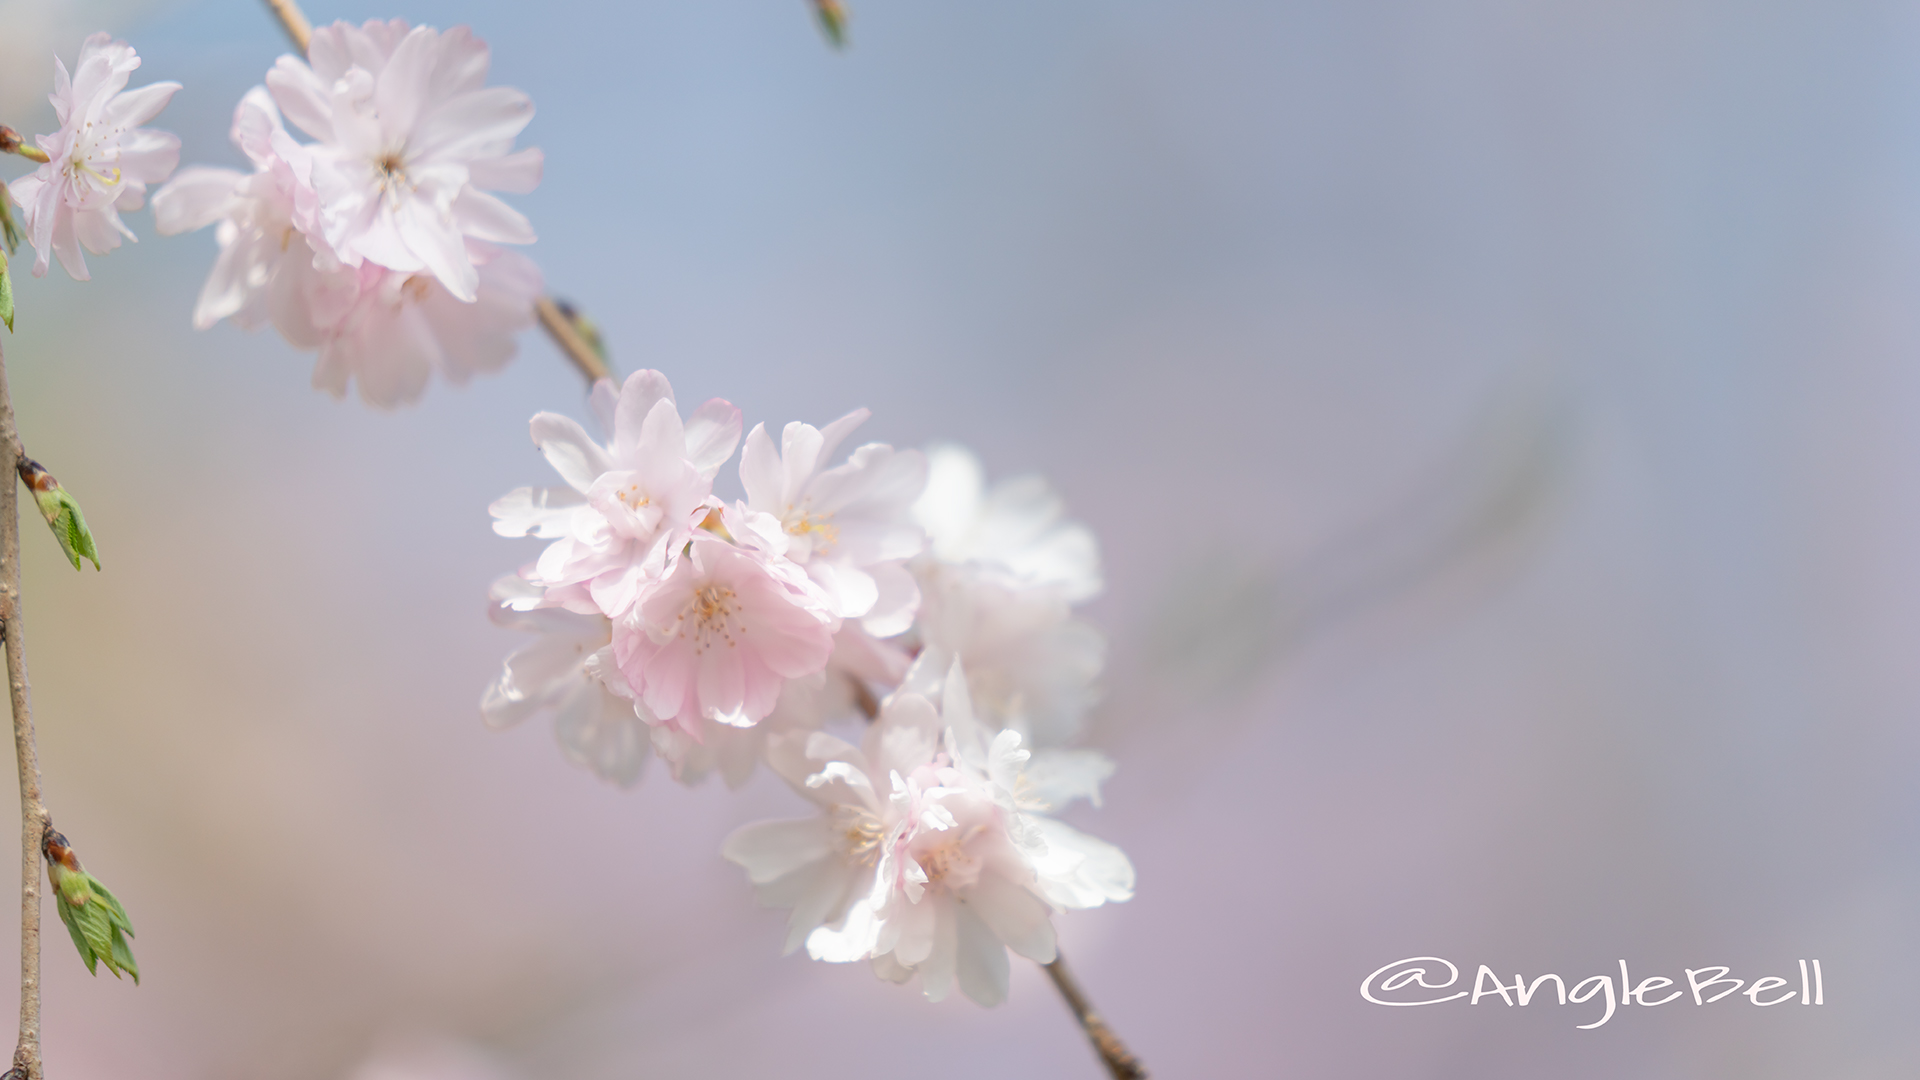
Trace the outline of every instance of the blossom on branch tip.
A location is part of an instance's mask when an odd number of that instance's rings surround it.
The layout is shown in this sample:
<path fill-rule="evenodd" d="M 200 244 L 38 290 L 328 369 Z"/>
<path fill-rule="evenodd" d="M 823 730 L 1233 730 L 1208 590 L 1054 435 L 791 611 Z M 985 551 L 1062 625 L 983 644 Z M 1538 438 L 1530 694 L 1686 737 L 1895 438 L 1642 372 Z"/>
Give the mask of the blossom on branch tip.
<path fill-rule="evenodd" d="M 60 128 L 55 134 L 35 136 L 47 163 L 9 185 L 12 196 L 23 208 L 27 235 L 36 253 L 33 275 L 44 276 L 53 255 L 74 280 L 87 281 L 90 275 L 81 249 L 101 256 L 119 246 L 122 237 L 138 240 L 119 218 L 119 211 L 141 208 L 147 185 L 165 180 L 178 162 L 180 142 L 175 135 L 142 127 L 164 108 L 181 84 L 159 81 L 128 92 L 125 85 L 141 61 L 133 48 L 102 31 L 86 38 L 72 73 L 55 57 L 55 92 L 50 96 Z"/>
<path fill-rule="evenodd" d="M 769 763 L 822 812 L 815 819 L 747 825 L 728 837 L 722 854 L 745 869 L 765 905 L 791 908 L 786 948 L 790 953 L 804 941 L 812 957 L 839 963 L 867 959 L 881 977 L 900 982 L 919 974 L 927 997 L 939 1001 L 956 985 L 980 1005 L 995 1005 L 1007 995 L 1008 949 L 1045 964 L 1055 958 L 1051 911 L 1124 901 L 1133 895 L 1133 869 L 1120 850 L 1043 816 L 1076 795 L 1090 794 L 1110 767 L 1092 752 L 1053 761 L 1038 786 L 1029 777 L 1029 757 L 1017 732 L 1003 731 L 985 740 L 966 699 L 964 674 L 955 671 L 939 712 L 926 696 L 895 694 L 858 748 L 826 733 L 776 739 L 769 745 Z"/>

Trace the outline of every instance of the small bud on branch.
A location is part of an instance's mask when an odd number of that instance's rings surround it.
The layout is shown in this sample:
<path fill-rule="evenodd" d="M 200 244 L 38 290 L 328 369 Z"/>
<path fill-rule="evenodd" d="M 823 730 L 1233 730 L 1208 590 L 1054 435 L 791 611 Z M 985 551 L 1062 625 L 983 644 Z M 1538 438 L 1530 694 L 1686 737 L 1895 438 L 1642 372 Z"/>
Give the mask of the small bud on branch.
<path fill-rule="evenodd" d="M 8 127 L 0 126 L 0 152 L 16 154 L 43 165 L 49 161 L 48 155 L 37 147 L 26 143 L 18 132 Z"/>
<path fill-rule="evenodd" d="M 23 456 L 18 459 L 17 471 L 21 479 L 33 493 L 36 502 L 63 552 L 78 572 L 83 557 L 92 561 L 97 570 L 101 569 L 97 548 L 77 501 L 37 462 Z"/>
<path fill-rule="evenodd" d="M 844 48 L 846 40 L 847 9 L 837 0 L 812 0 L 821 26 L 834 48 Z"/>
<path fill-rule="evenodd" d="M 117 978 L 123 970 L 138 984 L 139 972 L 127 942 L 133 932 L 124 908 L 107 888 L 83 869 L 75 853 L 62 834 L 48 829 L 42 846 L 48 866 L 58 912 L 90 972 L 97 974 L 96 964 L 102 961 Z"/>

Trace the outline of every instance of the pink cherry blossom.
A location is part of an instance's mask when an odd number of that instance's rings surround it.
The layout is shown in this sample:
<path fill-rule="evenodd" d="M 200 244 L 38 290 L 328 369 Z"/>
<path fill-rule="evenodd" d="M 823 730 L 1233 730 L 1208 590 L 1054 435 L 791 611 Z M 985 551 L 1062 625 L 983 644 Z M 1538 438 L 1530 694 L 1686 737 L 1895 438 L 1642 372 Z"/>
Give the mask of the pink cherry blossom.
<path fill-rule="evenodd" d="M 664 578 L 648 587 L 626 619 L 615 620 L 614 655 L 637 698 L 660 720 L 697 739 L 704 719 L 740 727 L 756 724 L 771 713 L 787 680 L 811 675 L 824 669 L 832 652 L 835 627 L 830 600 L 816 588 L 794 588 L 792 575 L 776 575 L 764 557 L 704 531 L 691 536 L 687 552 Z"/>
<path fill-rule="evenodd" d="M 613 437 L 606 446 L 594 441 L 577 421 L 552 413 L 538 413 L 530 424 L 534 441 L 566 484 L 558 487 L 517 489 L 491 505 L 495 532 L 504 536 L 535 536 L 555 540 L 539 558 L 528 579 L 545 590 L 544 603 L 621 620 L 635 604 L 643 587 L 667 577 L 687 540 L 712 508 L 708 503 L 713 478 L 740 440 L 740 411 L 722 399 L 710 399 L 683 424 L 669 382 L 657 371 L 644 370 L 631 375 L 618 392 L 605 380 L 594 390 L 594 407 Z"/>
<path fill-rule="evenodd" d="M 36 135 L 36 144 L 50 160 L 10 185 L 11 197 L 24 208 L 26 230 L 36 254 L 33 275 L 44 276 L 52 253 L 72 278 L 83 281 L 90 277 L 81 248 L 100 256 L 119 246 L 121 237 L 138 240 L 119 218 L 119 211 L 141 208 L 147 185 L 165 180 L 177 164 L 180 144 L 176 136 L 142 127 L 162 110 L 181 84 L 159 81 L 128 92 L 125 85 L 141 61 L 132 47 L 101 31 L 84 40 L 73 74 L 55 57 L 55 92 L 50 96 L 60 128 L 54 135 Z"/>

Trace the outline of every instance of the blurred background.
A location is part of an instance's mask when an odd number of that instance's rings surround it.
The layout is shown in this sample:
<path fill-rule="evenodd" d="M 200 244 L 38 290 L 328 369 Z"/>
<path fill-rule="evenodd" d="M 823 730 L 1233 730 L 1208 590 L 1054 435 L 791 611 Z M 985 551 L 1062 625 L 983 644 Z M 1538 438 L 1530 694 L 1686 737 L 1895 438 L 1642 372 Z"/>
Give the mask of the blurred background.
<path fill-rule="evenodd" d="M 1129 852 L 1140 874 L 1134 902 L 1058 919 L 1064 949 L 1097 1004 L 1158 1077 L 1911 1077 L 1920 1067 L 1920 786 L 1920 6 L 1910 3 L 983 0 L 962 4 L 852 0 L 851 48 L 829 50 L 802 0 L 542 4 L 413 0 L 404 8 L 309 5 L 310 17 L 469 24 L 494 47 L 494 80 L 530 91 L 547 180 L 526 198 L 548 282 L 602 324 L 619 369 L 662 368 L 684 402 L 724 395 L 770 426 L 872 407 L 869 439 L 970 444 L 997 477 L 1043 471 L 1103 541 L 1109 591 L 1089 611 L 1113 642 L 1092 740 L 1120 763 L 1104 808 L 1074 821 Z M 29 650 L 48 802 L 59 825 L 132 910 L 144 986 L 89 978 L 57 926 L 48 937 L 44 1033 L 49 1076 L 315 1080 L 352 1077 L 1101 1076 L 1081 1034 L 1037 969 L 1016 965 L 1010 1002 L 990 1012 L 779 952 L 784 914 L 760 909 L 718 843 L 743 821 L 798 814 L 799 800 L 763 773 L 742 793 L 676 787 L 659 768 L 623 792 L 566 763 L 544 724 L 488 733 L 475 703 L 517 636 L 486 623 L 485 585 L 537 550 L 490 534 L 486 503 L 549 474 L 525 434 L 537 409 L 586 414 L 579 377 L 537 333 L 506 372 L 386 415 L 309 390 L 310 360 L 272 335 L 189 328 L 212 237 L 157 238 L 148 213 L 128 216 L 143 242 L 91 261 L 92 284 L 17 274 L 18 332 L 3 341 L 25 443 L 85 504 L 106 568 L 75 575 L 36 523 L 24 532 Z M 226 136 L 233 106 L 287 45 L 251 0 L 0 0 L 0 122 L 47 132 L 52 59 L 103 27 L 139 48 L 142 81 L 185 83 L 157 124 L 183 136 L 185 163 L 241 164 Z M 1748 980 L 1822 959 L 1826 1006 L 1627 1009 L 1596 1031 L 1584 1006 L 1377 1008 L 1356 992 L 1376 966 L 1416 954 L 1574 980 L 1629 962 L 1638 977 L 1722 964 Z"/>

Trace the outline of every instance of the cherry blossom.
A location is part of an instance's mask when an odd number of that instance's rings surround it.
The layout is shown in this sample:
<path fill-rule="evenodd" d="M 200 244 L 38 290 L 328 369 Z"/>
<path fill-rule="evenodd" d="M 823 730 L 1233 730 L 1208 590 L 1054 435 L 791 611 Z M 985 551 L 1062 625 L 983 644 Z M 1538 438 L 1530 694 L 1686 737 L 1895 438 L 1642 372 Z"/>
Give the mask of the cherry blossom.
<path fill-rule="evenodd" d="M 1064 519 L 1064 504 L 1041 477 L 1029 476 L 1005 480 L 988 490 L 978 458 L 963 448 L 945 444 L 928 450 L 928 483 L 914 507 L 914 516 L 926 530 L 931 557 L 946 564 L 976 564 L 988 579 L 1021 588 L 1050 587 L 1058 589 L 1065 600 L 1075 604 L 1092 598 L 1103 589 L 1097 543 L 1086 526 Z"/>
<path fill-rule="evenodd" d="M 755 725 L 772 712 L 786 681 L 823 671 L 833 650 L 834 619 L 829 598 L 802 575 L 796 590 L 793 575 L 779 575 L 763 556 L 702 531 L 689 538 L 687 553 L 664 578 L 649 587 L 626 619 L 615 621 L 613 642 L 616 660 L 636 696 L 659 721 L 697 739 L 704 719 L 740 727 Z"/>
<path fill-rule="evenodd" d="M 141 127 L 160 113 L 181 85 L 168 80 L 125 91 L 129 77 L 142 63 L 132 47 L 102 31 L 84 39 L 72 76 L 56 56 L 54 92 L 50 97 L 60 129 L 52 135 L 36 135 L 35 143 L 50 160 L 10 185 L 11 197 L 23 207 L 27 234 L 36 254 L 33 275 L 44 276 L 52 254 L 74 280 L 87 281 L 90 276 L 81 248 L 100 256 L 118 247 L 121 239 L 138 240 L 119 218 L 119 212 L 142 207 L 147 185 L 164 181 L 178 163 L 180 143 L 175 135 Z"/>
<path fill-rule="evenodd" d="M 822 812 L 815 819 L 749 824 L 729 836 L 722 853 L 745 869 L 765 904 L 791 908 L 785 949 L 790 952 L 804 942 L 813 958 L 841 962 L 867 959 L 881 977 L 902 982 L 918 974 L 927 997 L 939 1001 L 955 986 L 983 1006 L 1005 1000 L 1009 949 L 1044 964 L 1055 957 L 1051 912 L 1130 899 L 1134 872 L 1120 850 L 1041 815 L 1076 796 L 1093 794 L 1110 767 L 1091 751 L 1055 759 L 1034 783 L 1018 732 L 1002 731 L 987 742 L 966 698 L 964 673 L 955 671 L 939 712 L 922 694 L 896 694 L 858 748 L 824 732 L 772 740 L 768 760 Z"/>
<path fill-rule="evenodd" d="M 485 86 L 490 50 L 463 26 L 444 32 L 398 20 L 352 26 L 343 22 L 314 30 L 306 61 L 283 55 L 267 76 L 267 85 L 290 122 L 314 138 L 312 184 L 318 200 L 316 248 L 323 243 L 342 264 L 355 267 L 370 263 L 404 274 L 423 273 L 437 279 L 457 301 L 474 302 L 480 290 L 479 272 L 465 241 L 529 245 L 536 237 L 528 219 L 483 189 L 525 193 L 538 186 L 543 160 L 537 148 L 513 152 L 513 141 L 532 118 L 533 106 L 523 91 Z"/>
<path fill-rule="evenodd" d="M 495 625 L 537 633 L 538 639 L 508 656 L 501 673 L 481 698 L 481 712 L 491 728 L 509 727 L 540 711 L 555 713 L 555 733 L 567 757 L 613 783 L 627 787 L 639 779 L 650 746 L 649 720 L 611 663 L 611 626 L 608 619 L 550 608 L 516 610 L 513 602 L 536 598 L 536 590 L 515 575 L 498 580 L 491 591 Z"/>
<path fill-rule="evenodd" d="M 643 586 L 665 579 L 679 559 L 687 540 L 715 507 L 708 503 L 712 479 L 740 441 L 740 411 L 722 399 L 710 399 L 683 424 L 667 379 L 657 371 L 644 370 L 631 375 L 617 392 L 606 380 L 594 389 L 594 408 L 613 437 L 605 446 L 595 441 L 576 420 L 553 413 L 538 413 L 530 424 L 534 442 L 566 484 L 557 487 L 516 489 L 491 505 L 495 532 L 504 536 L 534 536 L 554 540 L 539 558 L 529 580 L 546 591 L 542 602 L 620 620 L 634 607 Z"/>
<path fill-rule="evenodd" d="M 762 424 L 755 427 L 743 446 L 740 473 L 750 509 L 773 516 L 789 539 L 784 552 L 833 598 L 839 617 L 862 619 L 866 631 L 882 638 L 901 633 L 911 625 L 919 600 L 918 588 L 904 563 L 923 548 L 923 531 L 912 521 L 912 506 L 927 483 L 925 458 L 916 451 L 899 451 L 878 442 L 858 447 L 844 465 L 822 468 L 848 434 L 871 415 L 862 408 L 820 429 L 799 422 L 786 424 L 778 451 Z"/>
<path fill-rule="evenodd" d="M 262 86 L 249 91 L 237 108 L 231 137 L 254 165 L 254 173 L 191 167 L 155 196 L 162 233 L 184 232 L 217 223 L 220 253 L 194 312 L 197 328 L 228 318 L 249 329 L 271 322 L 295 348 L 320 351 L 312 383 L 339 398 L 354 384 L 364 402 L 384 408 L 416 401 L 434 371 L 456 384 L 501 367 L 515 354 L 517 334 L 531 325 L 544 278 L 530 260 L 498 245 L 532 243 L 535 235 L 524 217 L 484 190 L 529 192 L 540 180 L 541 151 L 510 149 L 532 114 L 531 102 L 517 89 L 484 86 L 490 53 L 465 27 L 440 32 L 396 21 L 326 27 L 314 32 L 307 63 L 283 56 Z M 282 114 L 319 142 L 300 144 L 283 124 Z"/>

